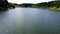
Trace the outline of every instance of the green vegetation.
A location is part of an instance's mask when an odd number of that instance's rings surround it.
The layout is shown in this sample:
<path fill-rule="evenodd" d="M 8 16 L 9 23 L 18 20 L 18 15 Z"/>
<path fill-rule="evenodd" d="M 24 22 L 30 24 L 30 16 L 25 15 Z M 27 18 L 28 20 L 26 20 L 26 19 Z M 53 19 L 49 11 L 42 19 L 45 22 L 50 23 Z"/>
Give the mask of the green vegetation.
<path fill-rule="evenodd" d="M 8 4 L 9 4 L 7 1 L 7 0 L 2 1 L 4 0 L 0 0 L 0 10 L 7 9 L 8 8 Z"/>
<path fill-rule="evenodd" d="M 60 12 L 60 1 L 52 1 L 48 2 L 44 2 L 35 4 L 28 3 L 18 4 L 15 6 L 26 7 L 29 8 L 27 7 L 34 8 L 47 8 L 51 10 L 59 10 Z"/>
<path fill-rule="evenodd" d="M 21 7 L 34 8 L 47 8 L 51 10 L 59 10 L 60 12 L 60 1 L 55 1 L 45 2 L 34 4 L 30 3 L 26 3 L 20 4 L 10 3 L 6 0 L 0 0 L 0 10 L 2 10 L 10 8 Z"/>
<path fill-rule="evenodd" d="M 53 7 L 48 8 L 51 10 L 55 10 L 60 11 L 60 6 L 59 8 Z"/>
<path fill-rule="evenodd" d="M 8 1 L 6 0 L 0 0 L 0 11 L 3 10 L 5 10 L 12 7 L 13 8 L 15 8 L 15 5 L 8 3 Z"/>

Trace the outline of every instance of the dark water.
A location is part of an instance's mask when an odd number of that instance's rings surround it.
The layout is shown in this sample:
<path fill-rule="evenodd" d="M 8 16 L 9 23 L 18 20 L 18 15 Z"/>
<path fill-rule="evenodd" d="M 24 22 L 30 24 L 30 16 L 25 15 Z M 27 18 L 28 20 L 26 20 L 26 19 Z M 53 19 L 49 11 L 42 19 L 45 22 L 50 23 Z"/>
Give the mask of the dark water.
<path fill-rule="evenodd" d="M 53 11 L 45 9 L 31 8 L 14 8 L 16 9 L 11 9 L 4 12 L 0 12 L 0 34 L 60 34 L 60 12 L 56 11 Z"/>

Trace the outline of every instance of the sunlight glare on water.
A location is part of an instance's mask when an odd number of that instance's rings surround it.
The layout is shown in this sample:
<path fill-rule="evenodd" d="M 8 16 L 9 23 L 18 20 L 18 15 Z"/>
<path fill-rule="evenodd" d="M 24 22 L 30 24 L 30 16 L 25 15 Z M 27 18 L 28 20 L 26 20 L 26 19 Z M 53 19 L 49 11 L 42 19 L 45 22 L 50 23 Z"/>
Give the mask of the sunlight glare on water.
<path fill-rule="evenodd" d="M 14 8 L 16 9 L 11 9 L 4 12 L 0 13 L 0 34 L 60 34 L 60 12 L 56 11 L 49 10 L 47 9 L 33 8 Z"/>

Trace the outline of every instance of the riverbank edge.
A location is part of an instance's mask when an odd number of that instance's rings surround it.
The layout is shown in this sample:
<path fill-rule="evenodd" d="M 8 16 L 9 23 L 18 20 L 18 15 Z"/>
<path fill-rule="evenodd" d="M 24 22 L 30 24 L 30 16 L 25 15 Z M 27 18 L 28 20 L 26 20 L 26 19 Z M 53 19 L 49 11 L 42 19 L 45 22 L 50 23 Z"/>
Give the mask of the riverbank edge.
<path fill-rule="evenodd" d="M 50 7 L 47 9 L 58 11 L 60 11 L 60 7 L 58 8 L 54 7 Z"/>
<path fill-rule="evenodd" d="M 60 6 L 59 8 L 53 7 L 20 7 L 19 5 L 19 8 L 40 8 L 52 10 L 56 11 L 60 11 Z"/>
<path fill-rule="evenodd" d="M 60 6 L 59 8 L 53 7 L 38 7 L 40 8 L 52 10 L 56 11 L 60 11 Z"/>
<path fill-rule="evenodd" d="M 42 7 L 40 8 L 47 9 L 56 11 L 60 11 L 60 6 L 59 8 L 53 7 Z"/>

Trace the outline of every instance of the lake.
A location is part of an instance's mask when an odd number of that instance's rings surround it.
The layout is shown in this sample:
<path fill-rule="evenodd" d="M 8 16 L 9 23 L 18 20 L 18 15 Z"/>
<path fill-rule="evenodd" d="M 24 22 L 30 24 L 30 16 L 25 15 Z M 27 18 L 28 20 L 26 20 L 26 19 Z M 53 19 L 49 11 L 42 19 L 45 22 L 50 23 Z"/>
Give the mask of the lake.
<path fill-rule="evenodd" d="M 0 34 L 60 34 L 60 12 L 59 11 L 55 11 L 46 9 L 36 8 L 14 8 L 16 9 L 12 9 L 4 11 L 5 12 L 0 12 Z"/>

